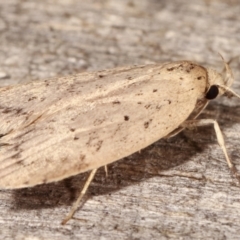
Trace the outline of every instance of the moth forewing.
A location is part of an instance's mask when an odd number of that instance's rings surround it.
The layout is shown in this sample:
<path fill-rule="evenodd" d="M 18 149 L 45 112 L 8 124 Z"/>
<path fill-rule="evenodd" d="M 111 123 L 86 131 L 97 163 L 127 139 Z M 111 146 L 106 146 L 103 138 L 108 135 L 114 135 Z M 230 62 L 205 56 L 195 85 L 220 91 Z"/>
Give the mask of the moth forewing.
<path fill-rule="evenodd" d="M 205 68 L 195 63 L 187 61 L 160 64 L 111 69 L 99 72 L 83 73 L 67 77 L 34 82 L 0 89 L 0 188 L 17 188 L 28 187 L 43 183 L 57 181 L 92 169 L 91 179 L 97 168 L 101 167 L 127 156 L 146 147 L 159 139 L 176 134 L 187 126 L 187 121 L 195 119 L 208 103 L 206 96 L 216 98 L 216 91 L 211 92 L 213 86 L 228 86 L 231 81 L 224 81 L 222 76 L 213 70 Z M 67 220 L 72 216 L 77 207 L 75 206 Z M 85 193 L 85 188 L 81 195 Z M 90 183 L 89 179 L 86 186 Z"/>
<path fill-rule="evenodd" d="M 70 77 L 69 82 L 62 78 L 26 84 L 4 89 L 0 97 L 1 107 L 1 133 L 5 135 L 1 139 L 0 180 L 0 188 L 20 188 L 48 182 L 57 181 L 73 175 L 105 165 L 127 156 L 147 146 L 168 134 L 184 122 L 194 109 L 199 98 L 203 98 L 207 84 L 207 74 L 206 69 L 194 63 L 184 61 L 167 64 L 143 66 L 118 70 L 114 69 L 99 73 L 80 74 Z M 14 118 L 18 119 L 18 124 L 14 125 Z M 14 96 L 22 96 L 16 100 Z M 81 79 L 86 77 L 88 81 Z"/>

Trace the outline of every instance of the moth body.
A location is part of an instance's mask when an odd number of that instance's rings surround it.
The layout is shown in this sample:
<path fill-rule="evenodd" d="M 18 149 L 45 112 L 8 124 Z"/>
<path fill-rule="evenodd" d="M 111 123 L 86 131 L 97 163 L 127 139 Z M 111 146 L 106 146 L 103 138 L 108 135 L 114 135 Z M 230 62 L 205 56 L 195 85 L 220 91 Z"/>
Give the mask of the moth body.
<path fill-rule="evenodd" d="M 0 88 L 0 189 L 9 189 L 29 187 L 39 184 L 57 181 L 79 173 L 98 168 L 130 155 L 144 148 L 162 138 L 172 134 L 180 128 L 187 119 L 195 119 L 207 104 L 206 95 L 212 85 L 227 86 L 226 82 L 222 75 L 211 69 L 207 69 L 195 63 L 187 61 L 160 64 L 111 69 L 103 71 L 77 74 L 72 76 L 64 77 Z"/>

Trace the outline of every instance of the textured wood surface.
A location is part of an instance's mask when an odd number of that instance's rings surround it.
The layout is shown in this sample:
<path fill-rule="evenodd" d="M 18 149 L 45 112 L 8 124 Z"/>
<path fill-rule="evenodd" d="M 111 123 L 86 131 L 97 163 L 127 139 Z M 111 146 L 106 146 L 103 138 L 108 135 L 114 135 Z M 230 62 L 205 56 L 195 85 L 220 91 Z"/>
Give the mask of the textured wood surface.
<path fill-rule="evenodd" d="M 0 191 L 0 239 L 162 239 L 240 239 L 240 184 L 231 176 L 223 154 L 217 143 L 213 128 L 209 127 L 185 131 L 170 140 L 160 140 L 153 145 L 125 159 L 109 165 L 109 175 L 106 179 L 104 169 L 100 169 L 89 190 L 83 206 L 77 212 L 74 219 L 64 226 L 59 225 L 84 183 L 87 173 L 59 182 L 20 190 Z M 55 76 L 60 76 L 88 70 L 94 70 L 134 64 L 142 64 L 187 59 L 222 70 L 222 64 L 218 52 L 222 53 L 226 59 L 231 59 L 239 55 L 240 49 L 240 1 L 195 0 L 189 1 L 185 0 L 167 1 L 148 0 L 94 1 L 61 0 L 57 1 L 0 0 L 0 86 Z M 224 134 L 229 154 L 240 171 L 240 101 L 234 98 L 230 99 L 223 98 L 212 102 L 200 117 L 217 119 Z M 235 58 L 231 64 L 236 78 L 233 88 L 240 94 L 240 69 L 239 58 Z"/>

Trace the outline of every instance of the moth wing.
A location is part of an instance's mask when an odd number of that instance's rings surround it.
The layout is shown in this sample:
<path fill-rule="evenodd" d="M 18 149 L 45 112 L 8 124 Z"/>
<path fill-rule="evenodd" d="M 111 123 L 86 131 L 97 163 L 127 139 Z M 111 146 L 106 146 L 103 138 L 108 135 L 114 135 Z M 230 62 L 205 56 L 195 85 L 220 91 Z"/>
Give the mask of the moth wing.
<path fill-rule="evenodd" d="M 206 84 L 206 70 L 194 64 L 196 74 L 204 77 L 205 81 L 195 81 L 189 72 L 181 70 L 189 68 L 189 63 L 185 62 L 179 71 L 180 62 L 168 67 L 176 67 L 174 75 L 166 66 L 153 65 L 142 67 L 136 67 L 130 70 L 106 71 L 102 76 L 97 73 L 88 73 L 88 81 L 82 80 L 83 76 L 86 80 L 86 74 L 81 74 L 68 81 L 59 78 L 57 82 L 39 82 L 32 85 L 23 85 L 0 92 L 5 92 L 1 98 L 2 112 L 0 118 L 0 132 L 3 136 L 0 139 L 0 188 L 20 188 L 60 180 L 73 175 L 105 165 L 127 156 L 147 146 L 168 134 L 179 126 L 193 111 L 198 99 L 202 97 Z M 3 101 L 22 89 L 26 90 L 26 95 L 20 97 L 19 103 L 8 100 Z M 18 109 L 21 105 L 22 111 L 10 111 L 10 109 Z M 56 92 L 50 91 L 51 85 L 55 88 Z M 29 105 L 29 99 L 35 103 Z M 19 121 L 14 126 L 14 119 Z"/>

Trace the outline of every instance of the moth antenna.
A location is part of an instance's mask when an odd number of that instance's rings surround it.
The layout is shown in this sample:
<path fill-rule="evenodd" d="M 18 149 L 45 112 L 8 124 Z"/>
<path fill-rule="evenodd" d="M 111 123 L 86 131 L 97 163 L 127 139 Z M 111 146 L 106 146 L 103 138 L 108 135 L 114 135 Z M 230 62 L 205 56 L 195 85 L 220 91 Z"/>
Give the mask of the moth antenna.
<path fill-rule="evenodd" d="M 225 85 L 229 87 L 230 86 L 231 86 L 234 81 L 234 77 L 231 69 L 228 63 L 224 60 L 223 56 L 219 53 L 220 57 L 221 57 L 224 64 L 224 68 L 225 67 L 222 73 L 224 76 L 224 81 Z"/>
<path fill-rule="evenodd" d="M 240 100 L 240 95 L 238 94 L 228 87 L 223 85 L 217 85 L 218 87 L 224 90 L 224 94 L 228 97 L 229 97 L 229 98 L 234 96 L 235 97 L 239 98 Z"/>
<path fill-rule="evenodd" d="M 230 63 L 237 61 L 235 60 L 239 61 L 239 55 L 238 55 L 234 57 L 233 57 L 228 61 L 228 65 L 232 64 Z"/>

